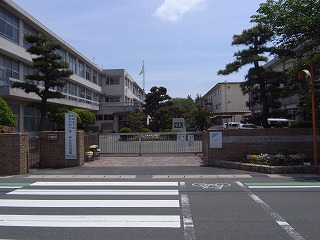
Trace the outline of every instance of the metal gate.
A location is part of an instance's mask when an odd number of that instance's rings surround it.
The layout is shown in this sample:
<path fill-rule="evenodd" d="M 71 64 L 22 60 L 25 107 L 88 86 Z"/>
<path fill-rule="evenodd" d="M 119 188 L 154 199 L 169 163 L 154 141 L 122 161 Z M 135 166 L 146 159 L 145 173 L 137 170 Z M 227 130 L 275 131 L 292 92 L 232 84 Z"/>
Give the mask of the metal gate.
<path fill-rule="evenodd" d="M 158 133 L 117 133 L 99 134 L 99 146 L 101 150 L 101 154 L 140 154 L 138 155 L 147 154 L 158 154 L 181 153 L 193 153 L 197 154 L 202 152 L 202 132 L 171 132 L 169 133 L 162 132 Z"/>

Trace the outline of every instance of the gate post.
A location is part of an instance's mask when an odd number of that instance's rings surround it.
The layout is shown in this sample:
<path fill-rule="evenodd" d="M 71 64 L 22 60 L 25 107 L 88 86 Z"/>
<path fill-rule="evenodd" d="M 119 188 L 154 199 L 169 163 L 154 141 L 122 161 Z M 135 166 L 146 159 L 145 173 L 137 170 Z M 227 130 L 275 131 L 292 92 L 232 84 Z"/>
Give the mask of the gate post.
<path fill-rule="evenodd" d="M 139 134 L 139 156 L 143 155 L 142 154 L 142 143 L 141 138 L 142 140 L 142 136 L 143 135 Z"/>

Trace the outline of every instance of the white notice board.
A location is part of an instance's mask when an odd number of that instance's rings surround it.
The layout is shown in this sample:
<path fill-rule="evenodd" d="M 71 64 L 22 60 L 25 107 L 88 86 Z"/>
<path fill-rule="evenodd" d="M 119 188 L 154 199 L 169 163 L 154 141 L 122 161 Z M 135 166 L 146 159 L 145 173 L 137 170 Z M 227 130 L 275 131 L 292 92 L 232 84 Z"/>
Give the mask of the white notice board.
<path fill-rule="evenodd" d="M 222 132 L 210 132 L 210 148 L 222 148 Z"/>
<path fill-rule="evenodd" d="M 76 114 L 74 113 L 66 113 L 65 116 L 65 159 L 75 159 L 77 158 L 76 149 L 77 151 L 76 142 L 76 135 L 77 125 Z"/>

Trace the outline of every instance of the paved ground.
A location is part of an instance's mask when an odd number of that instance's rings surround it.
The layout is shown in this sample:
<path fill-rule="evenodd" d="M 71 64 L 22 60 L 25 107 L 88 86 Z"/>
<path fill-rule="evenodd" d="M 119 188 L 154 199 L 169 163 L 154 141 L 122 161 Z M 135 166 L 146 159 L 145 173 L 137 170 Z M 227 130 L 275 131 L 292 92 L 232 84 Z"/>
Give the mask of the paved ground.
<path fill-rule="evenodd" d="M 85 162 L 84 166 L 89 167 L 129 167 L 158 166 L 182 166 L 186 167 L 191 166 L 202 166 L 206 164 L 203 161 L 200 156 L 192 155 L 187 155 L 181 154 L 183 155 L 164 155 L 158 156 L 160 155 L 146 156 L 124 156 L 120 157 L 116 156 L 102 156 L 98 159 L 93 161 Z"/>

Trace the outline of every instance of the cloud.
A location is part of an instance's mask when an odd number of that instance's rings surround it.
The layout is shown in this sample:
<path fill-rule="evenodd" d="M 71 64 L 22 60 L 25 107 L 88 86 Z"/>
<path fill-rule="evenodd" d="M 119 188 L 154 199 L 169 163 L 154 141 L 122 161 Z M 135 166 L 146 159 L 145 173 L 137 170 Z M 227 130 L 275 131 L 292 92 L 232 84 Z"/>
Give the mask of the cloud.
<path fill-rule="evenodd" d="M 208 0 L 165 0 L 156 10 L 154 15 L 162 19 L 163 20 L 175 22 L 182 18 L 186 13 L 192 11 L 200 9 L 202 4 L 203 3 Z"/>

